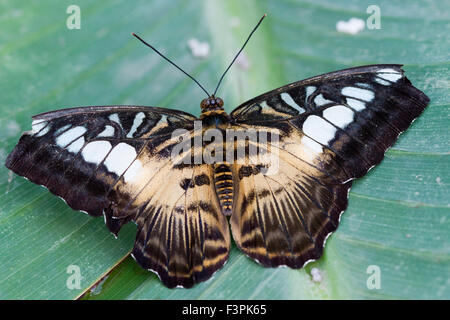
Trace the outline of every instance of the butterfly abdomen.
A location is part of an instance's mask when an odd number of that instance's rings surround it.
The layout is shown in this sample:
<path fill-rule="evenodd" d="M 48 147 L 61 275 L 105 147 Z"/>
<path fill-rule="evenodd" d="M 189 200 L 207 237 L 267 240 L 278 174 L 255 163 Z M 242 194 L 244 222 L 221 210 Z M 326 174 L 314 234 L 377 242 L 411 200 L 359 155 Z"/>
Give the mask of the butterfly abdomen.
<path fill-rule="evenodd" d="M 219 164 L 214 164 L 214 180 L 216 193 L 219 199 L 220 204 L 223 214 L 227 215 L 231 215 L 232 211 L 233 199 L 234 193 L 233 182 L 233 178 L 231 170 L 229 165 L 225 163 Z"/>

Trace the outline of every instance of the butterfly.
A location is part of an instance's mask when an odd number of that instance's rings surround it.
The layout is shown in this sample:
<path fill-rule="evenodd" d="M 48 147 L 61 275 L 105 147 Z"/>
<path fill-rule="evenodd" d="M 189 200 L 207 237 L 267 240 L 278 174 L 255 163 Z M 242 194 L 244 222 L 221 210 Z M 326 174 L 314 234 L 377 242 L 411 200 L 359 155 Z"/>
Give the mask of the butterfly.
<path fill-rule="evenodd" d="M 209 278 L 227 262 L 231 245 L 230 229 L 237 248 L 264 267 L 286 266 L 297 269 L 322 255 L 326 239 L 337 227 L 348 202 L 348 194 L 353 180 L 362 176 L 382 160 L 386 151 L 422 112 L 430 100 L 407 79 L 400 64 L 383 64 L 357 67 L 331 72 L 286 85 L 245 102 L 228 114 L 224 108 L 224 101 L 214 94 L 206 92 L 208 97 L 202 100 L 200 118 L 182 111 L 146 106 L 97 106 L 63 109 L 34 116 L 31 130 L 24 133 L 6 160 L 7 168 L 37 184 L 42 185 L 61 198 L 73 209 L 83 211 L 93 216 L 104 216 L 106 226 L 116 236 L 122 226 L 131 221 L 137 225 L 137 234 L 131 256 L 144 268 L 155 272 L 167 287 L 190 287 Z M 266 132 L 271 139 L 260 141 L 248 139 L 240 144 L 234 140 L 227 144 L 219 139 L 203 139 L 209 130 L 214 130 L 215 134 Z M 257 157 L 248 152 L 253 147 L 276 155 L 275 163 L 271 157 Z M 236 162 L 222 156 L 229 151 L 234 157 L 240 145 L 244 151 Z M 171 63 L 180 68 L 138 37 L 142 41 Z M 208 152 L 213 161 L 205 161 L 204 156 Z M 261 22 L 263 17 L 247 39 L 246 43 Z"/>

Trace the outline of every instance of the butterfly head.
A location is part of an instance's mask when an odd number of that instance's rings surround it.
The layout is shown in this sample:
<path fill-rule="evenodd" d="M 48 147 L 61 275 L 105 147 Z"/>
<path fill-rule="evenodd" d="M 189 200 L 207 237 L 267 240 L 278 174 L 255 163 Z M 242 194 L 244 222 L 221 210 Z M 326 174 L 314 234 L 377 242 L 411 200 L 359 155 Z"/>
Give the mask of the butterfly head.
<path fill-rule="evenodd" d="M 212 95 L 207 98 L 203 99 L 200 105 L 202 110 L 199 118 L 207 124 L 211 124 L 213 123 L 217 124 L 219 122 L 225 122 L 229 121 L 229 117 L 225 111 L 223 107 L 224 104 L 222 99 Z"/>
<path fill-rule="evenodd" d="M 222 99 L 213 95 L 209 97 L 202 100 L 200 105 L 202 110 L 202 112 L 207 111 L 211 111 L 215 110 L 222 109 L 224 104 Z"/>

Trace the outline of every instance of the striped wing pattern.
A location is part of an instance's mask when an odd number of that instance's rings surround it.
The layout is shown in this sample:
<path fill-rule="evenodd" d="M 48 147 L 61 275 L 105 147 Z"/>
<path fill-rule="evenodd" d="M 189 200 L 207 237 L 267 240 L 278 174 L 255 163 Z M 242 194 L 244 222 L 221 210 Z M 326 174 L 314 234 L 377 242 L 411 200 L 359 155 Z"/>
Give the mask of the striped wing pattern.
<path fill-rule="evenodd" d="M 138 224 L 138 231 L 132 255 L 141 266 L 157 273 L 167 287 L 191 287 L 194 283 L 206 280 L 225 263 L 228 258 L 230 243 L 230 234 L 226 217 L 221 213 L 220 206 L 213 187 L 213 171 L 209 165 L 191 166 L 162 170 L 148 178 L 148 170 L 134 185 L 126 185 L 133 200 L 123 201 L 125 207 L 132 206 L 136 208 L 133 220 Z"/>
<path fill-rule="evenodd" d="M 240 249 L 263 266 L 270 267 L 284 265 L 294 268 L 300 268 L 307 262 L 319 258 L 322 253 L 325 241 L 329 234 L 337 228 L 341 214 L 347 205 L 347 196 L 351 183 L 336 161 L 333 154 L 324 154 L 302 142 L 302 134 L 295 126 L 279 126 L 281 134 L 279 145 L 269 147 L 277 149 L 277 168 L 272 172 L 260 169 L 270 167 L 274 162 L 249 159 L 243 164 L 235 164 L 233 172 L 236 183 L 235 207 L 231 219 L 232 235 Z"/>
<path fill-rule="evenodd" d="M 258 169 L 259 164 L 235 166 L 236 188 L 235 208 L 231 220 L 233 236 L 241 250 L 264 266 L 275 267 L 283 264 L 297 269 L 306 263 L 321 256 L 326 238 L 337 228 L 341 213 L 347 208 L 347 196 L 353 179 L 363 176 L 368 170 L 381 161 L 387 148 L 393 145 L 398 137 L 424 109 L 429 101 L 427 96 L 411 85 L 399 65 L 376 65 L 348 69 L 319 76 L 288 85 L 257 97 L 235 109 L 231 114 L 235 124 L 247 128 L 267 128 L 278 129 L 280 133 L 278 170 L 276 174 L 268 175 Z"/>

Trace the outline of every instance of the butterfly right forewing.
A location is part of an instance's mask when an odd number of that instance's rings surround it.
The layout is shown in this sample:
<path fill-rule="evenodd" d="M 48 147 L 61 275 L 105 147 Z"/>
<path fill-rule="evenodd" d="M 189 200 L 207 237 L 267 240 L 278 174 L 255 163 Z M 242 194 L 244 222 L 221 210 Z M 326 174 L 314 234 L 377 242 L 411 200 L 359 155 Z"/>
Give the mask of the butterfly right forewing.
<path fill-rule="evenodd" d="M 302 133 L 303 141 L 316 144 L 334 154 L 336 159 L 352 178 L 360 177 L 382 160 L 385 151 L 394 144 L 397 138 L 425 108 L 429 101 L 428 97 L 409 83 L 400 65 L 371 65 L 332 72 L 287 85 L 257 97 L 236 108 L 230 115 L 237 124 L 260 125 L 275 127 L 288 123 Z"/>

